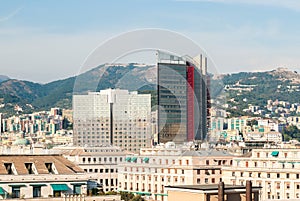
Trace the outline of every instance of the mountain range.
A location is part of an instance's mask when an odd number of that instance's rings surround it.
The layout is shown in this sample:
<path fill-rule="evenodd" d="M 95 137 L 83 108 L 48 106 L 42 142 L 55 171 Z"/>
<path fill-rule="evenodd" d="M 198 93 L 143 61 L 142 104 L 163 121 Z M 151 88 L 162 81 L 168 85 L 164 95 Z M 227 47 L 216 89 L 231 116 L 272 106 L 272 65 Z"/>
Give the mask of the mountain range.
<path fill-rule="evenodd" d="M 0 112 L 9 115 L 15 113 L 14 106 L 17 105 L 23 108 L 23 112 L 30 112 L 34 111 L 47 110 L 53 107 L 58 107 L 71 109 L 72 105 L 72 97 L 73 93 L 78 94 L 83 94 L 89 91 L 97 91 L 108 88 L 119 88 L 131 90 L 137 90 L 141 92 L 146 91 L 154 91 L 157 79 L 157 70 L 155 65 L 144 65 L 132 63 L 130 64 L 107 64 L 101 65 L 77 76 L 51 82 L 46 84 L 42 84 L 21 80 L 11 79 L 6 76 L 0 75 Z M 269 99 L 280 99 L 293 101 L 300 100 L 300 93 L 292 93 L 288 91 L 284 92 L 278 92 L 277 87 L 280 85 L 284 86 L 293 85 L 300 86 L 300 76 L 297 72 L 282 68 L 279 68 L 271 71 L 261 72 L 243 72 L 223 75 L 213 76 L 211 80 L 213 91 L 217 91 L 227 85 L 256 85 L 252 91 L 243 94 L 240 98 L 246 98 L 258 104 L 262 104 Z M 234 96 L 234 94 L 229 94 L 229 96 Z"/>

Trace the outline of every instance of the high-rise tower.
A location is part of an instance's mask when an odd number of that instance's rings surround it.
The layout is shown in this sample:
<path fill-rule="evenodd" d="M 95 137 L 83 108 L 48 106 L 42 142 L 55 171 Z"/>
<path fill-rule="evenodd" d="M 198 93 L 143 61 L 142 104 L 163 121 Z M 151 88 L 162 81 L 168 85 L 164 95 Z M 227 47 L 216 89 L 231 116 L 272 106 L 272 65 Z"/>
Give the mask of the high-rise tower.
<path fill-rule="evenodd" d="M 201 55 L 193 59 L 188 57 L 179 57 L 165 53 L 159 51 L 158 56 L 158 84 L 157 88 L 158 92 L 158 120 L 159 142 L 166 143 L 164 142 L 172 141 L 176 143 L 181 143 L 189 141 L 204 140 L 207 134 L 207 78 L 206 80 L 207 59 Z"/>

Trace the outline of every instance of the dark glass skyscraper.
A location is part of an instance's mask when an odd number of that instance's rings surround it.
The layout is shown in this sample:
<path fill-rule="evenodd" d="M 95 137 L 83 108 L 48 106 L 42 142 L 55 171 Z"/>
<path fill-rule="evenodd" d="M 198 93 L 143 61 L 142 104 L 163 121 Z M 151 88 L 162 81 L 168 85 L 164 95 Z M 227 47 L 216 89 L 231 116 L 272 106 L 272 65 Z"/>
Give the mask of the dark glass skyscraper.
<path fill-rule="evenodd" d="M 206 74 L 207 60 L 201 56 L 201 55 L 194 59 L 187 57 L 180 57 L 160 52 L 158 54 L 158 84 L 157 88 L 158 92 L 158 103 L 159 107 L 158 112 L 158 132 L 159 130 L 158 141 L 161 143 L 172 141 L 176 143 L 181 143 L 189 141 L 202 140 L 206 139 L 207 129 L 206 123 L 207 115 L 207 91 Z"/>

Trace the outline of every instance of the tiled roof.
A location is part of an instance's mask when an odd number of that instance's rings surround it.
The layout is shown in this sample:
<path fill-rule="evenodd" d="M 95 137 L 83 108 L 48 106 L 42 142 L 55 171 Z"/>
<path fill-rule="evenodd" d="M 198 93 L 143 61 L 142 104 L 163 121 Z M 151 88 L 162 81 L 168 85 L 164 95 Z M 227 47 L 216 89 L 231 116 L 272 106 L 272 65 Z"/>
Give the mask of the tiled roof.
<path fill-rule="evenodd" d="M 28 171 L 25 166 L 25 163 L 33 163 L 36 169 L 38 174 L 49 174 L 49 172 L 47 168 L 46 167 L 45 163 L 53 163 L 59 175 L 60 174 L 69 174 L 84 173 L 84 171 L 80 168 L 71 162 L 60 155 L 0 155 L 0 175 L 4 175 L 8 174 L 4 164 L 7 163 L 12 163 L 14 166 L 18 175 L 25 175 L 29 174 Z"/>

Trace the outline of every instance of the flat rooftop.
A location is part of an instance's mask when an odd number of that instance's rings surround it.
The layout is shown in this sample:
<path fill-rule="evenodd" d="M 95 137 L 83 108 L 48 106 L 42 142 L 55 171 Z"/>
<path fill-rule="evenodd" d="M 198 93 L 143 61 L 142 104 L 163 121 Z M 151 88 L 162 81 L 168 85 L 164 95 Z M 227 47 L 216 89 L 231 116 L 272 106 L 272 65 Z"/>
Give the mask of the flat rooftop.
<path fill-rule="evenodd" d="M 218 184 L 205 184 L 203 185 L 187 185 L 169 186 L 164 186 L 167 188 L 176 188 L 180 189 L 195 190 L 200 190 L 204 191 L 213 190 L 218 190 Z M 224 190 L 241 189 L 246 189 L 246 186 L 238 185 L 233 185 L 225 184 L 224 186 Z M 252 188 L 260 188 L 262 187 L 256 186 L 252 186 Z"/>

